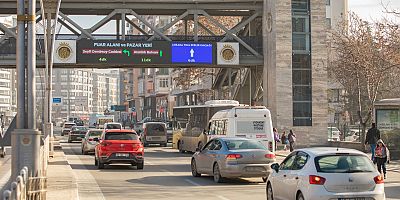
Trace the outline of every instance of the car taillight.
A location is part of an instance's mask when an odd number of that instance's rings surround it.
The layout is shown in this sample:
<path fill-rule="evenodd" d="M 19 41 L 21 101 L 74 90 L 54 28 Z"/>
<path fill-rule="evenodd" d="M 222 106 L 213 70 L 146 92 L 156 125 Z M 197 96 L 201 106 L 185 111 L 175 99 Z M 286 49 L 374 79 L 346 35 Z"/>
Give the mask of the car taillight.
<path fill-rule="evenodd" d="M 326 179 L 322 177 L 314 175 L 310 175 L 309 178 L 309 183 L 315 185 L 323 185 L 325 183 Z"/>
<path fill-rule="evenodd" d="M 384 182 L 384 180 L 382 176 L 381 175 L 377 175 L 379 176 L 374 177 L 374 180 L 376 184 L 383 184 Z"/>
<path fill-rule="evenodd" d="M 275 157 L 275 154 L 271 153 L 272 154 L 265 154 L 265 158 L 272 159 L 276 158 Z"/>
<path fill-rule="evenodd" d="M 144 148 L 143 147 L 139 147 L 137 151 L 139 152 L 143 152 L 144 150 Z"/>
<path fill-rule="evenodd" d="M 88 141 L 93 141 L 93 138 L 89 138 Z"/>
<path fill-rule="evenodd" d="M 225 157 L 228 159 L 237 159 L 242 158 L 242 155 L 240 154 L 229 154 Z"/>

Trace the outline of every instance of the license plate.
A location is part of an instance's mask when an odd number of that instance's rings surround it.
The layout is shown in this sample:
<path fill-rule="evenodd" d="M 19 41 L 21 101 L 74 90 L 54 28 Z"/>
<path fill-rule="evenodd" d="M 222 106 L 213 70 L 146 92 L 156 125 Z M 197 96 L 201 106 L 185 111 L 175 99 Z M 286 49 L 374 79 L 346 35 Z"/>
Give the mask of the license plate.
<path fill-rule="evenodd" d="M 358 197 L 354 198 L 340 198 L 337 200 L 364 200 L 367 198 L 361 197 Z"/>
<path fill-rule="evenodd" d="M 116 153 L 116 156 L 119 157 L 127 157 L 130 155 L 126 153 Z"/>
<path fill-rule="evenodd" d="M 246 170 L 250 172 L 259 172 L 264 170 L 264 168 L 260 167 L 247 167 Z"/>
<path fill-rule="evenodd" d="M 160 137 L 151 137 L 148 139 L 153 140 L 160 140 L 162 138 Z"/>

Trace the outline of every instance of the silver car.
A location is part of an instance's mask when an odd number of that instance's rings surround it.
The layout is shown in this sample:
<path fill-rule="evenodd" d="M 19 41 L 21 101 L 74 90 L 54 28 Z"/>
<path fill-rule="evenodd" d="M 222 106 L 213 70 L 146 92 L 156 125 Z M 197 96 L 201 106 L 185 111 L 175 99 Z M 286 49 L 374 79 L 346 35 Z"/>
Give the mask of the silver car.
<path fill-rule="evenodd" d="M 268 200 L 305 200 L 303 199 L 312 200 L 348 200 L 352 199 L 369 200 L 384 200 L 385 196 L 383 178 L 374 167 L 373 163 L 367 155 L 359 151 L 353 149 L 349 149 L 328 147 L 320 148 L 309 148 L 297 150 L 288 155 L 280 165 L 276 163 L 271 165 L 273 171 L 268 178 L 266 186 L 266 195 Z"/>
<path fill-rule="evenodd" d="M 88 130 L 85 136 L 82 140 L 81 150 L 83 155 L 85 155 L 89 153 L 89 152 L 93 152 L 95 151 L 95 147 L 97 144 L 96 140 L 95 142 L 94 139 L 95 138 L 99 138 L 101 135 L 103 131 L 102 129 L 91 129 L 89 130 Z"/>
<path fill-rule="evenodd" d="M 192 156 L 191 165 L 191 169 L 193 177 L 198 177 L 202 174 L 208 174 L 213 175 L 214 181 L 218 183 L 223 182 L 225 178 L 254 177 L 263 177 L 263 181 L 271 171 L 270 164 L 275 161 L 275 154 L 271 152 L 260 142 L 254 139 L 238 138 L 214 138 L 207 143 L 201 150 L 197 149 L 196 153 Z"/>

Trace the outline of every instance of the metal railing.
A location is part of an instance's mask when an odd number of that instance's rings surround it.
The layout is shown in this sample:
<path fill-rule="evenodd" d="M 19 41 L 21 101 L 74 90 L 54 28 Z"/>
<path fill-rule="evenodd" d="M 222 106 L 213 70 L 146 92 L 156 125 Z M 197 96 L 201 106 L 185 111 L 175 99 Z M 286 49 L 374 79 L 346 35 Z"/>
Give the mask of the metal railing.
<path fill-rule="evenodd" d="M 28 168 L 26 167 L 24 167 L 20 172 L 15 181 L 11 183 L 11 190 L 5 190 L 3 193 L 3 200 L 25 200 L 27 196 L 27 191 L 28 173 Z"/>
<path fill-rule="evenodd" d="M 3 200 L 45 200 L 46 198 L 47 184 L 47 178 L 45 177 L 28 177 L 28 167 L 24 167 L 20 172 L 15 181 L 11 183 L 11 190 L 5 190 L 3 193 Z"/>

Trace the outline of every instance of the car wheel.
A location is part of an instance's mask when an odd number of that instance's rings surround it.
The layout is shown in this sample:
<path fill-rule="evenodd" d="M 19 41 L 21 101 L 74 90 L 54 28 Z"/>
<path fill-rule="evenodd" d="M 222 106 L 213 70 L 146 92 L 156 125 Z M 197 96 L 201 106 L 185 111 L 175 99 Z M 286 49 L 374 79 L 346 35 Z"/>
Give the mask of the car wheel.
<path fill-rule="evenodd" d="M 167 143 L 164 143 L 160 146 L 164 147 L 167 147 Z"/>
<path fill-rule="evenodd" d="M 262 177 L 263 182 L 265 183 L 267 181 L 267 177 Z"/>
<path fill-rule="evenodd" d="M 201 142 L 199 142 L 198 147 L 200 150 L 202 149 L 203 145 L 203 143 Z"/>
<path fill-rule="evenodd" d="M 218 183 L 222 183 L 224 180 L 220 173 L 220 171 L 218 163 L 215 163 L 213 169 L 213 174 L 214 182 Z"/>
<path fill-rule="evenodd" d="M 140 163 L 137 164 L 137 169 L 140 170 L 142 170 L 144 167 L 144 162 Z"/>
<path fill-rule="evenodd" d="M 102 163 L 99 159 L 98 164 L 98 169 L 104 169 L 105 165 L 106 164 Z"/>
<path fill-rule="evenodd" d="M 68 139 L 68 143 L 72 143 L 72 140 Z"/>
<path fill-rule="evenodd" d="M 267 186 L 266 192 L 267 200 L 273 200 L 274 199 L 273 194 L 273 192 L 272 187 L 270 183 L 268 183 Z"/>
<path fill-rule="evenodd" d="M 178 149 L 180 153 L 184 153 L 186 151 L 183 150 L 182 143 L 181 141 L 178 141 Z"/>
<path fill-rule="evenodd" d="M 95 166 L 98 166 L 98 161 L 96 157 L 95 158 Z"/>
<path fill-rule="evenodd" d="M 192 176 L 195 177 L 200 177 L 201 175 L 199 172 L 198 174 L 196 162 L 194 158 L 191 160 L 191 168 Z"/>
<path fill-rule="evenodd" d="M 300 192 L 299 192 L 296 199 L 299 200 L 304 200 L 304 197 L 302 193 Z"/>

